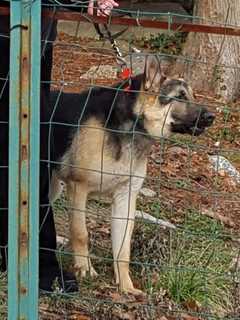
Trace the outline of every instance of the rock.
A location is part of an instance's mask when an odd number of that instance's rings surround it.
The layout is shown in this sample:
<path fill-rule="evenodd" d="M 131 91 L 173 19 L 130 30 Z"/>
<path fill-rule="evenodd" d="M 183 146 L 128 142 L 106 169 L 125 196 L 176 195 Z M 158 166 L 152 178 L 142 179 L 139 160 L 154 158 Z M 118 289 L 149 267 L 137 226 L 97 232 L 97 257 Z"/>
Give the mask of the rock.
<path fill-rule="evenodd" d="M 117 79 L 117 69 L 115 66 L 107 65 L 102 65 L 98 66 L 93 66 L 84 74 L 79 78 L 84 79 L 97 79 L 101 78 L 112 79 Z"/>
<path fill-rule="evenodd" d="M 140 188 L 140 194 L 146 197 L 154 197 L 156 196 L 156 192 L 150 189 L 146 188 L 142 188 L 141 190 Z"/>
<path fill-rule="evenodd" d="M 209 156 L 209 159 L 215 171 L 219 173 L 222 176 L 224 176 L 223 172 L 224 172 L 230 176 L 232 178 L 238 183 L 240 183 L 240 174 L 238 170 L 228 161 L 225 157 L 217 155 L 212 155 L 214 156 Z"/>

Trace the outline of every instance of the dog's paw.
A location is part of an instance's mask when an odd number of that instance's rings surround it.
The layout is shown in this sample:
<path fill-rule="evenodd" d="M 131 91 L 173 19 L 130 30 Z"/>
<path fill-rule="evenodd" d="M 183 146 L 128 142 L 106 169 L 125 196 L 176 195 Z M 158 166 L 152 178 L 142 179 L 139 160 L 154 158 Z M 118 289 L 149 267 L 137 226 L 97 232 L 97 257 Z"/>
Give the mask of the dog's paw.
<path fill-rule="evenodd" d="M 83 278 L 87 276 L 89 276 L 93 278 L 98 276 L 98 274 L 95 270 L 91 264 L 90 260 L 88 259 L 84 259 L 84 261 L 82 261 L 75 263 L 74 268 L 76 276 L 79 277 Z"/>
<path fill-rule="evenodd" d="M 135 296 L 146 296 L 146 294 L 141 290 L 134 287 L 132 282 L 129 276 L 124 279 L 120 279 L 122 280 L 118 283 L 119 287 L 119 290 L 124 293 L 129 294 L 131 294 Z M 118 278 L 117 280 L 119 280 Z"/>
<path fill-rule="evenodd" d="M 124 293 L 129 294 L 136 296 L 145 297 L 146 295 L 142 290 L 132 287 L 134 286 L 129 287 L 125 287 L 121 286 L 120 289 L 120 291 Z"/>

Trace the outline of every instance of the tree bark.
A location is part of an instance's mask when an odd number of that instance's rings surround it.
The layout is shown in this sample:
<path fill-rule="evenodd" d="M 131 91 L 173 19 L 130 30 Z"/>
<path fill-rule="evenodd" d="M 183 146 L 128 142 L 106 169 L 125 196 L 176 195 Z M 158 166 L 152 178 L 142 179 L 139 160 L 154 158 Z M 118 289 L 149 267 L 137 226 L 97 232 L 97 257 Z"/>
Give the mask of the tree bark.
<path fill-rule="evenodd" d="M 189 33 L 187 40 L 183 49 L 183 55 L 188 61 L 178 59 L 174 72 L 184 77 L 190 82 L 194 89 L 210 92 L 218 95 L 227 101 L 231 101 L 239 97 L 240 81 L 240 38 L 235 36 L 216 35 L 196 33 Z M 239 0 L 202 0 L 196 2 L 194 10 L 194 16 L 203 17 L 194 19 L 196 23 L 210 24 L 213 23 L 220 23 L 222 26 L 231 24 L 234 25 L 239 25 L 240 9 L 240 5 Z"/>

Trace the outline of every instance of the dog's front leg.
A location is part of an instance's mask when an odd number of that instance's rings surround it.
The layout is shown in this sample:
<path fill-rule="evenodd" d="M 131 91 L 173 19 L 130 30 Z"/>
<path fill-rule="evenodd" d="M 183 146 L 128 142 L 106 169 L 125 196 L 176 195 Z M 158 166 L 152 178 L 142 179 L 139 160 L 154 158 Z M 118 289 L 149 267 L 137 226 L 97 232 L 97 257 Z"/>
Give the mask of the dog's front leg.
<path fill-rule="evenodd" d="M 80 274 L 81 277 L 85 277 L 88 272 L 92 276 L 98 275 L 92 266 L 89 256 L 88 245 L 88 233 L 86 225 L 86 204 L 88 192 L 87 186 L 83 183 L 71 182 L 67 186 L 67 190 L 69 202 L 70 232 L 71 242 L 72 248 L 74 255 L 75 264 L 74 266 L 77 274 Z"/>
<path fill-rule="evenodd" d="M 136 205 L 136 200 L 138 191 L 130 191 L 129 185 L 124 186 L 126 187 L 122 187 L 114 194 L 114 198 L 112 208 L 112 213 L 111 232 L 113 252 L 114 264 L 114 269 L 116 280 L 116 282 L 119 286 L 121 291 L 122 291 L 139 295 L 142 294 L 142 291 L 134 288 L 132 281 L 129 274 L 130 248 L 131 243 L 131 239 L 134 226 L 135 211 Z"/>

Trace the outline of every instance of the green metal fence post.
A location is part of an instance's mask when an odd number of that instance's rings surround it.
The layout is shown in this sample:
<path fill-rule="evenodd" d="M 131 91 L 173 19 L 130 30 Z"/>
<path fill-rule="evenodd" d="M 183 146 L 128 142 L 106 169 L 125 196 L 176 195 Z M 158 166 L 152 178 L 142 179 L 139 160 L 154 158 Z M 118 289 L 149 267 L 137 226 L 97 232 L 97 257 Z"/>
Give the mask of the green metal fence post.
<path fill-rule="evenodd" d="M 11 0 L 10 69 L 10 108 L 9 131 L 9 227 L 8 268 L 8 320 L 23 319 L 38 320 L 38 244 L 39 222 L 39 162 L 40 110 L 40 55 L 41 45 L 40 41 L 41 13 L 41 0 Z"/>

